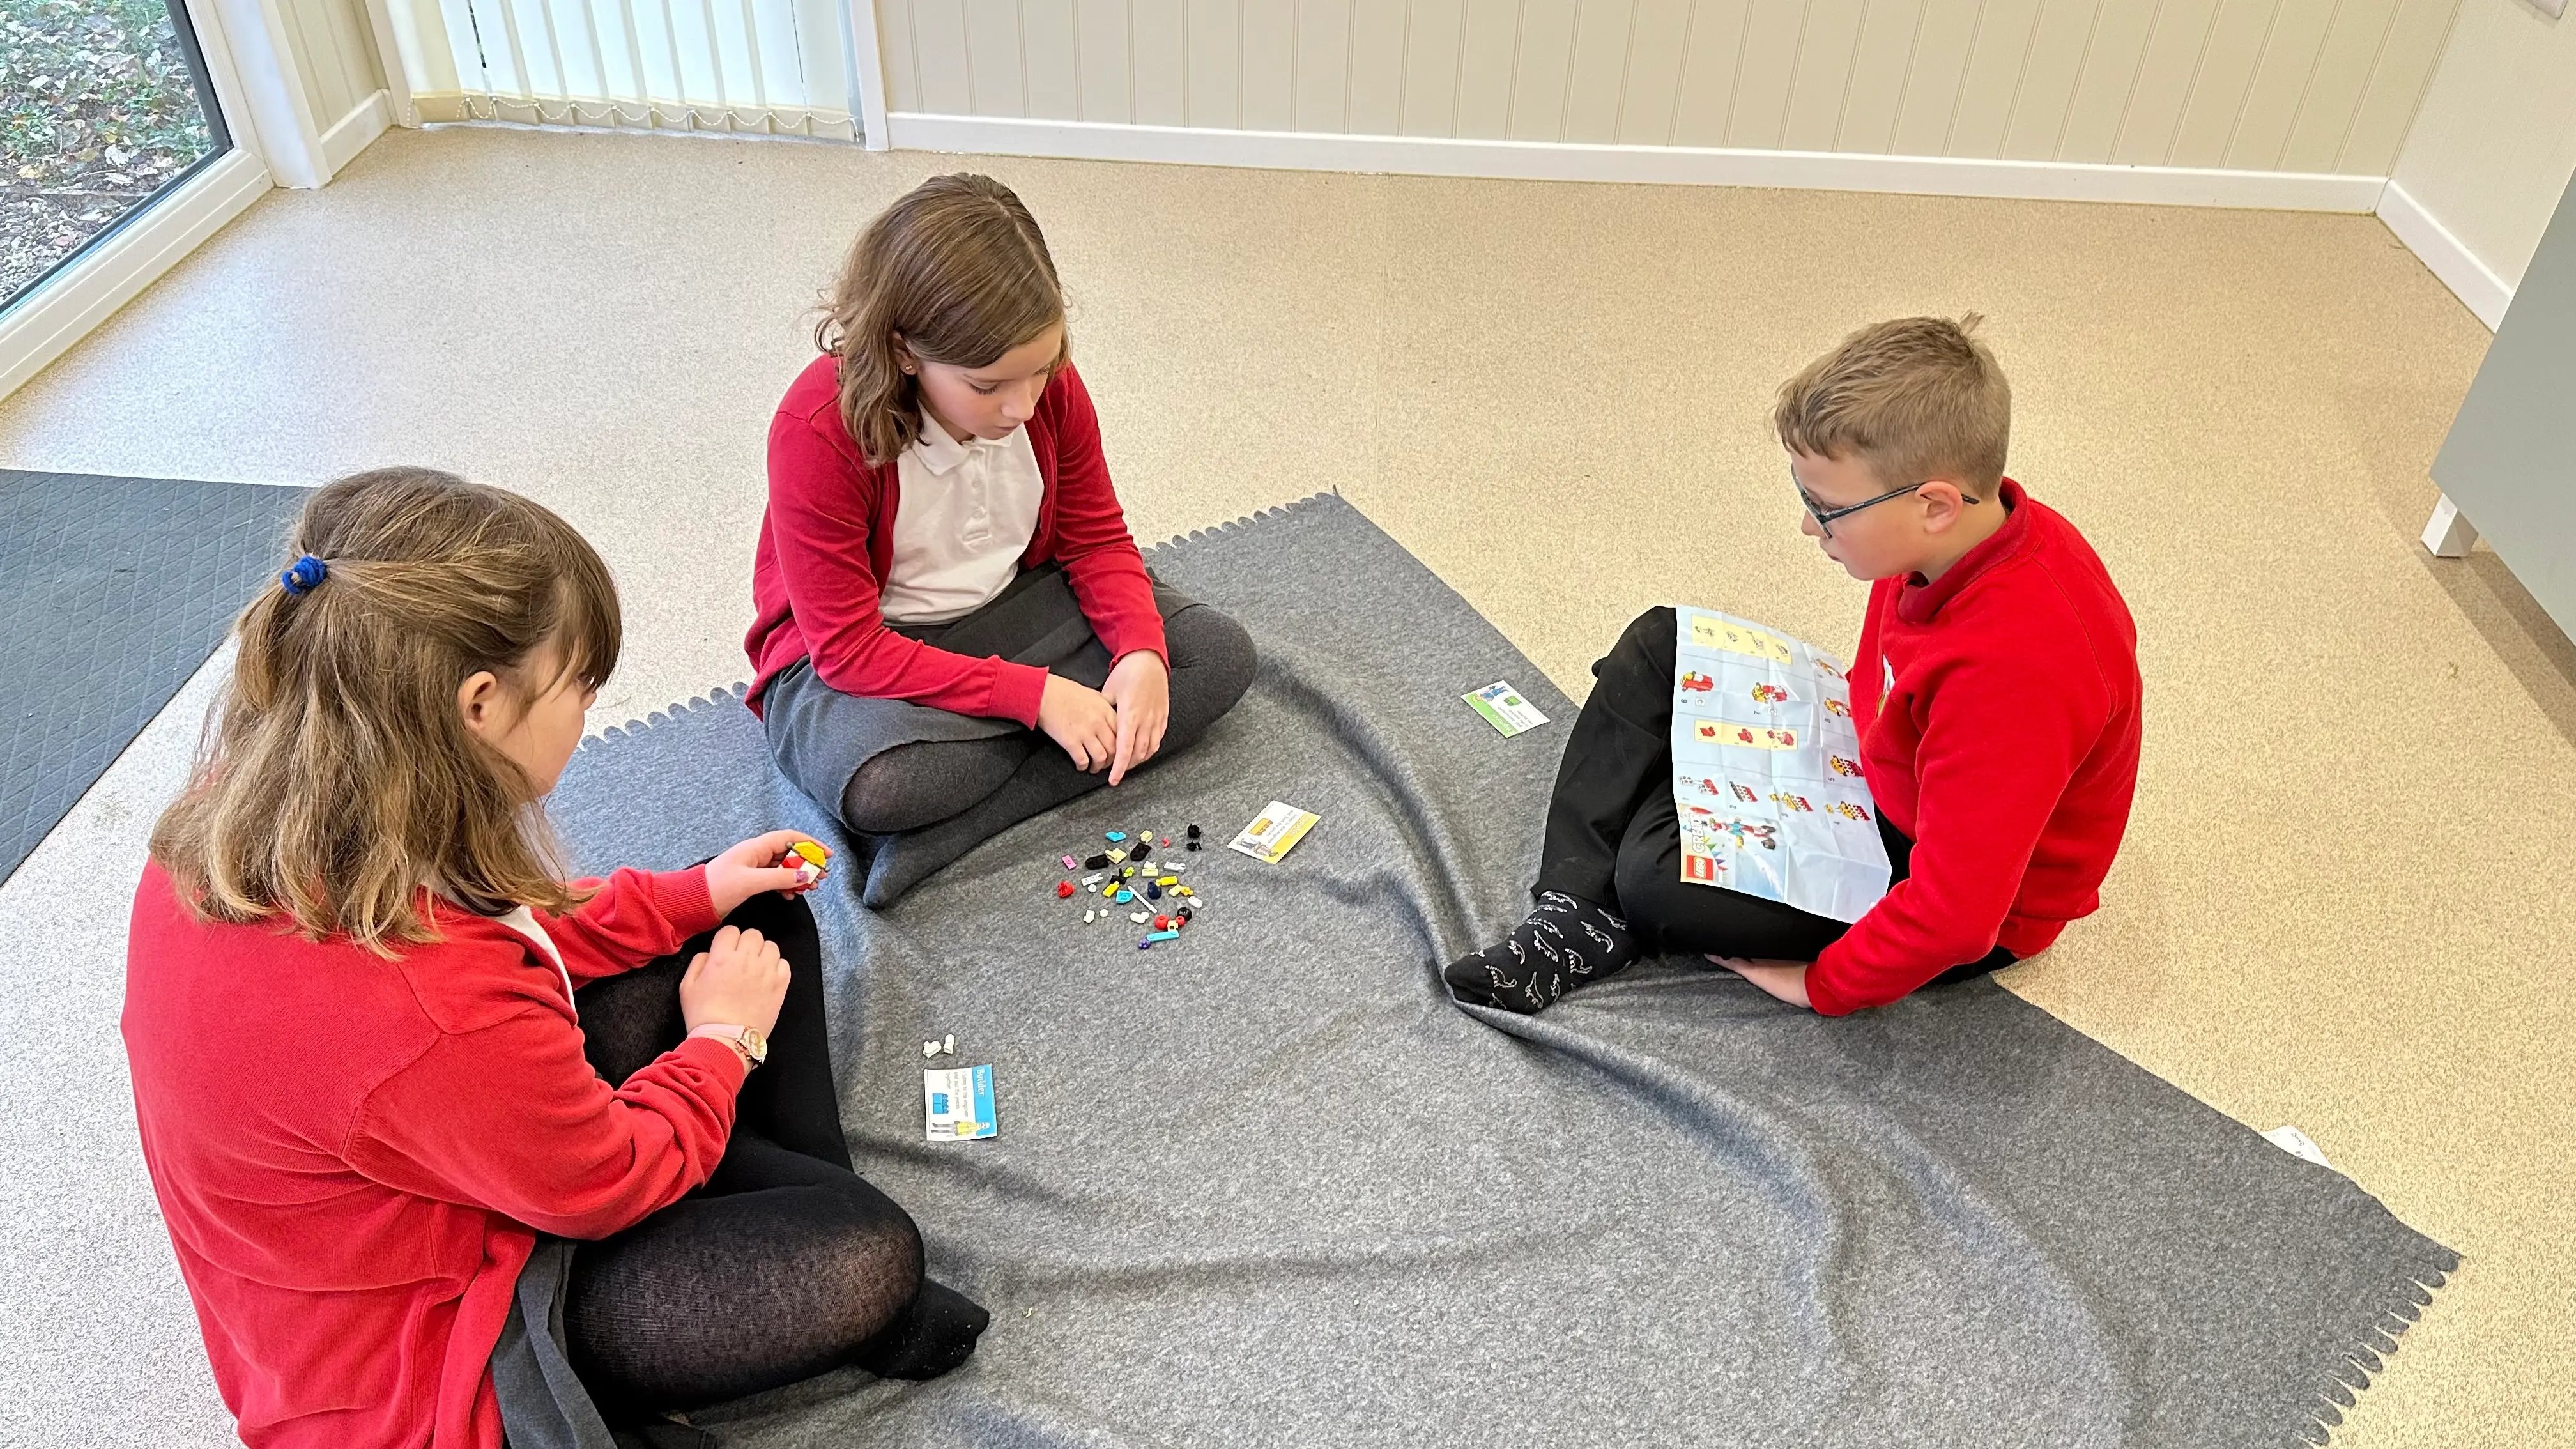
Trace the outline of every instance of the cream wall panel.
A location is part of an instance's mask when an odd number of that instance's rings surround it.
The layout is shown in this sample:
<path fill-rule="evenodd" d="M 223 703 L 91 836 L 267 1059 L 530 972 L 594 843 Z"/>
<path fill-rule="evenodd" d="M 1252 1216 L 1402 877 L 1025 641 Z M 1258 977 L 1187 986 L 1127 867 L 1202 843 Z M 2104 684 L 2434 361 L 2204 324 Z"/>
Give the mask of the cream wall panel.
<path fill-rule="evenodd" d="M 2279 0 L 2223 0 L 2209 30 L 2200 67 L 2185 103 L 2168 154 L 2171 164 L 2186 166 L 2223 166 L 2233 142 L 2248 91 L 2278 10 Z"/>
<path fill-rule="evenodd" d="M 326 130 L 385 84 L 362 0 L 279 0 L 289 45 L 317 125 Z"/>
<path fill-rule="evenodd" d="M 1128 0 L 1127 46 L 1131 108 L 1137 124 L 1178 126 L 1186 124 L 1187 53 L 1184 30 L 1186 15 L 1184 0 Z"/>
<path fill-rule="evenodd" d="M 1614 143 L 1619 139 L 1620 115 L 1626 100 L 1631 55 L 1630 44 L 1637 17 L 1635 0 L 1583 0 L 1576 14 L 1561 135 L 1562 140 L 1599 144 Z"/>
<path fill-rule="evenodd" d="M 1407 56 L 1406 6 L 1375 0 L 1356 0 L 1352 13 L 1346 107 L 1348 130 L 1361 134 L 1394 135 L 1403 132 L 1403 93 Z"/>
<path fill-rule="evenodd" d="M 1074 70 L 1080 102 L 1080 120 L 1123 124 L 1137 120 L 1130 85 L 1129 0 L 1074 0 Z"/>
<path fill-rule="evenodd" d="M 877 0 L 880 51 L 889 111 L 917 112 L 931 109 L 919 90 L 920 67 L 915 46 L 916 27 L 912 0 Z"/>
<path fill-rule="evenodd" d="M 1727 131 L 1726 145 L 1751 149 L 1779 149 L 1785 124 L 1790 89 L 1794 79 L 1806 7 L 1770 0 L 1755 0 L 1747 15 Z"/>
<path fill-rule="evenodd" d="M 1919 21 L 1904 83 L 1891 151 L 1901 154 L 1947 155 L 1951 125 L 1957 110 L 1967 61 L 1974 39 L 1978 7 L 1974 0 L 1959 4 L 1951 0 L 1928 0 Z"/>
<path fill-rule="evenodd" d="M 1291 13 L 1295 46 L 1292 67 L 1294 130 L 1341 133 L 1348 127 L 1348 79 L 1351 42 L 1351 0 L 1292 0 L 1286 7 Z"/>
<path fill-rule="evenodd" d="M 1885 152 L 1891 149 L 1905 85 L 1911 66 L 1926 0 L 1870 0 L 1856 41 L 1849 93 L 1840 126 L 1839 148 L 1859 152 Z"/>
<path fill-rule="evenodd" d="M 1752 0 L 1697 0 L 1693 7 L 1673 131 L 1673 144 L 1688 146 L 1725 146 Z"/>
<path fill-rule="evenodd" d="M 1011 116 L 1026 114 L 1025 53 L 1020 22 L 1020 0 L 963 0 L 970 97 L 979 114 Z"/>
<path fill-rule="evenodd" d="M 1957 156 L 1995 157 L 2003 154 L 2005 134 L 2037 32 L 2041 8 L 2039 0 L 1982 0 L 1945 152 Z"/>
<path fill-rule="evenodd" d="M 1025 69 L 1028 115 L 1065 120 L 1082 119 L 1080 73 L 1081 52 L 1076 24 L 1076 0 L 1022 0 L 1019 21 L 1025 41 Z"/>
<path fill-rule="evenodd" d="M 1578 0 L 1521 0 L 1517 41 L 1510 79 L 1509 119 L 1506 135 L 1513 140 L 1559 141 L 1562 137 Z"/>
<path fill-rule="evenodd" d="M 2372 75 L 2396 14 L 2396 0 L 2342 0 L 2327 34 L 2282 155 L 2281 169 L 2312 171 L 2338 170 L 2337 164 L 2364 88 Z"/>
<path fill-rule="evenodd" d="M 1615 139 L 1622 144 L 1665 145 L 1672 143 L 1682 73 L 1695 7 L 1687 0 L 1639 0 L 1632 10 L 1624 84 Z"/>
<path fill-rule="evenodd" d="M 2282 0 L 2250 83 L 2227 155 L 2227 164 L 2244 169 L 2277 169 L 2338 0 Z"/>
<path fill-rule="evenodd" d="M 2339 169 L 2368 173 L 2394 172 L 2402 145 L 2433 77 L 2458 8 L 2458 0 L 2403 0 L 2371 80 L 2356 111 Z"/>
<path fill-rule="evenodd" d="M 1241 127 L 1257 130 L 1291 130 L 1296 128 L 1294 78 L 1296 14 L 1293 3 L 1244 3 L 1239 7 L 1238 29 L 1239 111 Z"/>
<path fill-rule="evenodd" d="M 918 72 L 919 97 L 923 110 L 967 114 L 994 114 L 979 108 L 971 79 L 964 0 L 910 0 L 913 49 Z"/>
<path fill-rule="evenodd" d="M 1518 0 L 1467 0 L 1454 104 L 1454 136 L 1496 138 L 1507 136 L 1510 122 L 1512 84 L 1518 48 L 1521 15 Z"/>
<path fill-rule="evenodd" d="M 2030 159 L 2054 159 L 2067 122 L 2076 83 L 2088 51 L 2099 6 L 2092 0 L 2046 0 L 2032 32 L 2005 128 L 2000 155 Z"/>
<path fill-rule="evenodd" d="M 1835 150 L 1850 86 L 1859 32 L 1868 0 L 1816 0 L 1807 7 L 1779 141 L 1784 149 L 1816 151 Z"/>
<path fill-rule="evenodd" d="M 1455 134 L 1465 12 L 1464 0 L 1415 0 L 1405 7 L 1407 31 L 1405 45 L 1400 135 L 1442 137 Z"/>
<path fill-rule="evenodd" d="M 2155 5 L 2142 3 L 2110 3 L 2098 8 L 2054 160 L 2087 163 L 2108 163 L 2131 98 L 2155 14 Z"/>
<path fill-rule="evenodd" d="M 1186 95 L 1186 124 L 1196 127 L 1236 128 L 1243 125 L 1238 101 L 1241 72 L 1238 0 L 1189 0 L 1185 15 L 1187 56 Z"/>
<path fill-rule="evenodd" d="M 918 112 L 1254 130 L 1593 144 L 1663 145 L 2381 175 L 2393 162 L 2462 0 L 879 0 L 893 108 Z M 364 32 L 334 28 L 324 8 L 362 0 L 286 0 L 309 11 L 301 45 L 337 57 Z"/>
<path fill-rule="evenodd" d="M 2110 159 L 2122 165 L 2165 165 L 2218 12 L 2218 0 L 2161 0 Z"/>

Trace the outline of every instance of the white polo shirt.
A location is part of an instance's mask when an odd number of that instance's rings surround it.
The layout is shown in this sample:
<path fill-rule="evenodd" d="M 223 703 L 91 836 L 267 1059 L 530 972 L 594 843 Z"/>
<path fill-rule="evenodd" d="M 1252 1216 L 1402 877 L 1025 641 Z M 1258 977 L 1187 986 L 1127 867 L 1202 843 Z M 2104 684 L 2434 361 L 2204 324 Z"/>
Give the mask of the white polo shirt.
<path fill-rule="evenodd" d="M 1036 528 L 1045 485 L 1025 426 L 997 441 L 972 438 L 961 444 L 925 410 L 920 437 L 898 457 L 899 494 L 888 577 L 880 582 L 880 610 L 888 621 L 911 624 L 943 623 L 962 617 L 987 603 L 1010 583 Z"/>

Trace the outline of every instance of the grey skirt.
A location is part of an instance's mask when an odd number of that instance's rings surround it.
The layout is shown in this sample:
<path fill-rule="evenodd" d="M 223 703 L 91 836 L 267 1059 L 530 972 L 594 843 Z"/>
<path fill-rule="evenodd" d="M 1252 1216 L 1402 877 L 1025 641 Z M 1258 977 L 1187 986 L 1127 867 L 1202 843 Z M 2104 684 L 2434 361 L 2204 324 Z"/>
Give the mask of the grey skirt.
<path fill-rule="evenodd" d="M 849 695 L 822 682 L 809 659 L 798 661 L 773 679 L 762 696 L 765 735 L 782 775 L 836 815 L 849 781 L 869 759 L 906 744 L 996 738 L 1025 730 L 1017 721 L 970 716 L 907 701 Z M 958 620 L 923 626 L 889 625 L 898 633 L 937 648 L 973 657 L 997 656 L 1011 662 L 1041 668 L 1096 690 L 1105 684 L 1112 660 L 1085 616 L 1060 565 L 1050 563 L 1023 572 L 994 599 Z M 1157 611 L 1167 620 L 1196 601 L 1155 582 Z"/>

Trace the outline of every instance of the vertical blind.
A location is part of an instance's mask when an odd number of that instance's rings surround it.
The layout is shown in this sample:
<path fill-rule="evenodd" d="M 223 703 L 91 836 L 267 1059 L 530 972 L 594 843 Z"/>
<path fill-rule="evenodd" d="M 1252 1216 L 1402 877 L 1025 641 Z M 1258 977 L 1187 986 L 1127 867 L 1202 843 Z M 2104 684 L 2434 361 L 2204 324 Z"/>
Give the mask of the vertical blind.
<path fill-rule="evenodd" d="M 438 0 L 464 96 L 466 118 L 538 124 L 750 131 L 856 140 L 847 6 L 836 0 Z"/>

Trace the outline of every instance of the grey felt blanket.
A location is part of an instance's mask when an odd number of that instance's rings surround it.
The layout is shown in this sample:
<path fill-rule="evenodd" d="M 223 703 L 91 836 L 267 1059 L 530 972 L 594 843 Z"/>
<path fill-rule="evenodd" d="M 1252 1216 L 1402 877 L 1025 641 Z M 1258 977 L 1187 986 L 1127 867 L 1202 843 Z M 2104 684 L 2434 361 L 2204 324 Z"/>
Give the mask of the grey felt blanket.
<path fill-rule="evenodd" d="M 2317 1442 L 2457 1260 L 2338 1174 L 2298 1160 L 1986 981 L 1836 1021 L 1784 1007 L 1729 976 L 1681 962 L 1649 962 L 1530 1019 L 1460 1010 L 1440 986 L 1438 964 L 1495 936 L 1524 909 L 1544 800 L 1572 708 L 1498 633 L 1408 554 L 1337 498 L 1321 498 L 1154 550 L 1157 572 L 1244 621 L 1264 653 L 1252 693 L 1195 751 L 993 841 L 879 915 L 822 892 L 845 1118 L 863 1171 L 917 1216 L 935 1273 L 991 1307 L 995 1325 L 965 1369 L 920 1386 L 843 1373 L 699 1417 L 729 1445 L 1242 1445 L 2219 1446 Z M 557 796 L 556 816 L 584 866 L 681 864 L 773 824 L 830 832 L 822 814 L 770 774 L 756 722 L 724 695 L 584 748 Z M 1141 953 L 1125 920 L 1089 926 L 1053 893 L 1061 857 L 1135 822 L 1206 827 L 1212 849 L 1187 860 L 1208 907 L 1182 939 Z M 919 1042 L 954 1032 L 962 1062 L 994 1064 L 1001 1134 L 991 1142 L 924 1142 Z M 1323 822 L 1282 864 L 1265 866 L 1219 846 L 1273 797 L 1320 812 Z M 1458 696 L 1508 678 L 1559 723 L 1503 740 Z"/>

